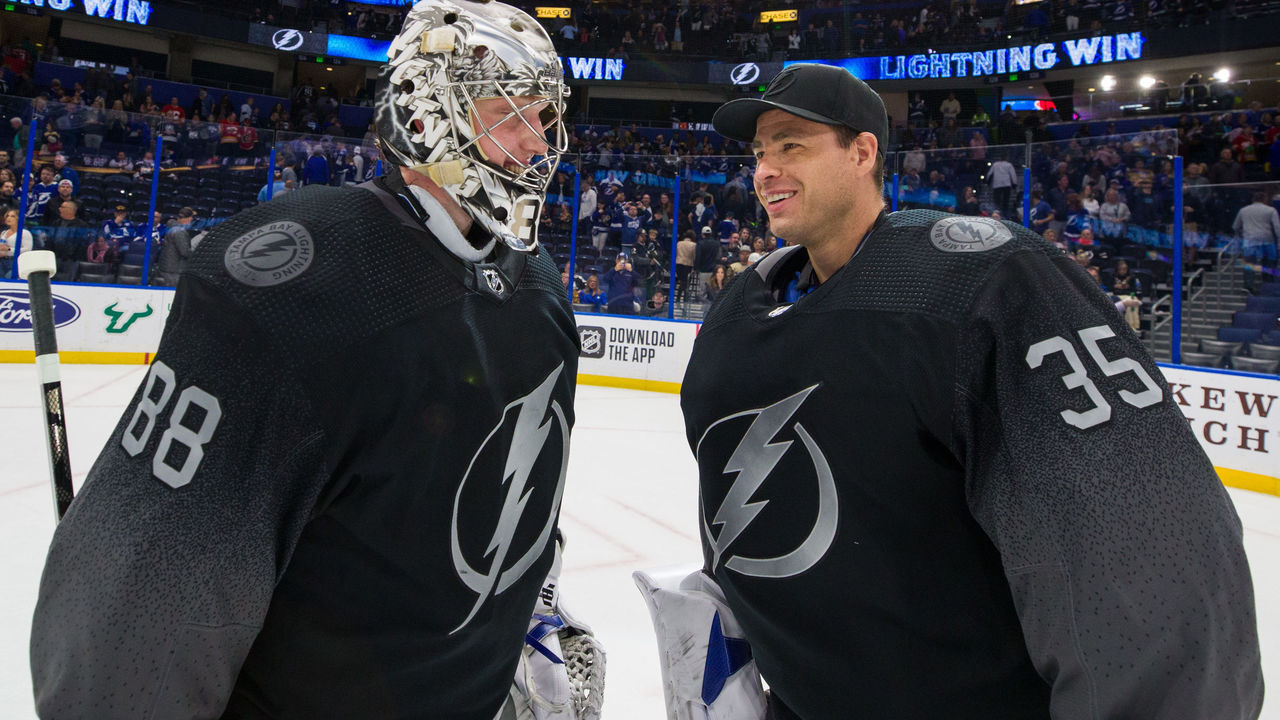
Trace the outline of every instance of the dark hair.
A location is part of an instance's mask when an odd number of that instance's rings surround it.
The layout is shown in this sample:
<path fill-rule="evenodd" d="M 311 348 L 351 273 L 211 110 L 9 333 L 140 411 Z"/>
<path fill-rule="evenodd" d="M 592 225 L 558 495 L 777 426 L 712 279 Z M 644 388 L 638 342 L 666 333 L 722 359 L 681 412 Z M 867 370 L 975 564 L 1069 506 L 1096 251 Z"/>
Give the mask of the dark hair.
<path fill-rule="evenodd" d="M 842 149 L 848 149 L 861 132 L 845 125 L 836 125 L 835 129 L 837 142 Z M 878 190 L 883 194 L 884 182 L 884 172 L 885 158 L 884 149 L 878 147 L 873 173 Z"/>

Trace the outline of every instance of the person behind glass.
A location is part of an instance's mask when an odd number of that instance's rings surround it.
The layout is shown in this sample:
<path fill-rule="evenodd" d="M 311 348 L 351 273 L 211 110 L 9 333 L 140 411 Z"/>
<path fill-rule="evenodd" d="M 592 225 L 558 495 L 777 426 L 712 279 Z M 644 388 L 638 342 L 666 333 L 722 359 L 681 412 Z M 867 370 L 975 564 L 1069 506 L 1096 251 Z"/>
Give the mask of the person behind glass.
<path fill-rule="evenodd" d="M 598 252 L 603 250 L 608 240 L 610 219 L 612 215 L 606 206 L 605 201 L 601 200 L 596 203 L 596 209 L 590 215 L 590 232 L 592 244 Z"/>
<path fill-rule="evenodd" d="M 32 248 L 33 241 L 31 232 L 24 228 L 20 237 L 18 233 L 19 210 L 15 208 L 9 208 L 3 211 L 2 222 L 0 229 L 0 279 L 7 279 L 10 273 L 12 260 L 15 254 L 28 251 Z"/>
<path fill-rule="evenodd" d="M 1101 239 L 1110 244 L 1114 245 L 1123 241 L 1127 233 L 1127 225 L 1131 217 L 1129 206 L 1121 199 L 1118 188 L 1114 186 L 1106 190 L 1105 199 L 1099 209 L 1099 227 Z"/>
<path fill-rule="evenodd" d="M 668 313 L 667 298 L 666 292 L 660 289 L 655 289 L 651 294 L 643 309 L 642 314 L 647 317 L 666 317 Z"/>
<path fill-rule="evenodd" d="M 585 286 L 577 292 L 576 303 L 593 306 L 592 309 L 597 312 L 601 311 L 605 306 L 607 302 L 607 295 L 600 286 L 600 281 L 598 276 L 594 273 L 588 276 Z M 567 287 L 567 270 L 565 274 L 566 285 Z"/>
<path fill-rule="evenodd" d="M 46 205 L 43 217 L 43 224 L 48 225 L 54 224 L 60 217 L 59 209 L 65 202 L 75 202 L 73 195 L 73 183 L 69 180 L 63 180 L 57 183 L 57 192 L 49 200 Z"/>
<path fill-rule="evenodd" d="M 87 262 L 102 263 L 113 266 L 119 262 L 119 252 L 115 243 L 109 241 L 103 233 L 97 233 L 92 243 L 87 246 L 84 258 Z"/>
<path fill-rule="evenodd" d="M 1117 259 L 1112 277 L 1111 291 L 1117 295 L 1141 295 L 1143 291 L 1140 278 L 1133 274 L 1127 261 L 1123 259 Z"/>
<path fill-rule="evenodd" d="M 709 309 L 718 297 L 728 281 L 726 269 L 723 264 L 716 264 L 708 279 L 702 284 L 701 291 L 701 299 L 705 310 Z"/>
<path fill-rule="evenodd" d="M 15 197 L 15 191 L 16 185 L 14 179 L 8 178 L 0 177 L 0 212 L 10 208 L 17 208 L 21 199 Z"/>
<path fill-rule="evenodd" d="M 627 203 L 621 217 L 620 241 L 623 248 L 630 251 L 635 244 L 642 231 L 644 220 L 640 215 L 638 207 L 633 203 Z"/>
<path fill-rule="evenodd" d="M 1054 212 L 1050 204 L 1043 200 L 1039 190 L 1033 190 L 1030 194 L 1029 228 L 1043 236 L 1044 232 L 1048 229 L 1055 216 Z"/>
<path fill-rule="evenodd" d="M 686 230 L 681 235 L 676 245 L 676 283 L 677 293 L 687 300 L 687 292 L 689 285 L 689 279 L 693 271 L 696 260 L 697 244 L 692 231 Z"/>
<path fill-rule="evenodd" d="M 615 260 L 615 266 L 605 273 L 601 281 L 607 300 L 606 308 L 608 313 L 623 315 L 632 315 L 636 314 L 634 292 L 636 278 L 632 265 L 625 254 L 620 253 Z"/>
<path fill-rule="evenodd" d="M 99 232 L 122 253 L 127 252 L 132 241 L 137 236 L 139 231 L 132 222 L 127 219 L 127 207 L 123 205 L 115 205 L 113 212 L 113 216 L 103 224 Z"/>
<path fill-rule="evenodd" d="M 320 144 L 312 148 L 311 153 L 306 162 L 304 173 L 304 185 L 310 185 L 316 184 L 323 185 L 329 184 L 331 178 L 329 164 Z"/>
<path fill-rule="evenodd" d="M 152 284 L 161 286 L 176 287 L 182 271 L 193 252 L 191 225 L 195 218 L 195 211 L 189 207 L 184 207 L 179 210 L 176 218 L 169 223 L 164 242 L 160 250 L 156 271 Z"/>
<path fill-rule="evenodd" d="M 985 178 L 992 190 L 994 202 L 998 211 L 1005 217 L 1010 217 L 1012 207 L 1011 203 L 1013 192 L 1017 184 L 1017 174 L 1012 164 L 1002 157 L 998 157 L 991 165 Z"/>
<path fill-rule="evenodd" d="M 965 186 L 962 191 L 959 202 L 956 206 L 955 211 L 957 214 L 969 216 L 978 216 L 982 215 L 981 208 L 976 192 L 972 186 Z"/>
<path fill-rule="evenodd" d="M 721 248 L 719 241 L 710 226 L 702 228 L 699 240 L 697 242 L 694 266 L 698 274 L 699 287 L 705 287 L 720 260 Z"/>
<path fill-rule="evenodd" d="M 38 173 L 39 180 L 31 185 L 26 217 L 29 221 L 33 220 L 37 221 L 43 217 L 50 201 L 58 192 L 58 185 L 54 179 L 53 168 L 47 165 L 41 167 Z"/>
<path fill-rule="evenodd" d="M 739 245 L 736 254 L 736 260 L 726 268 L 726 278 L 731 279 L 747 269 L 751 264 L 750 258 L 753 253 L 752 248 L 746 245 Z"/>
<path fill-rule="evenodd" d="M 60 260 L 71 260 L 80 256 L 82 250 L 89 242 L 89 225 L 78 217 L 78 203 L 73 200 L 65 200 L 58 207 L 58 218 L 46 224 L 49 236 L 47 249 L 52 249 Z"/>

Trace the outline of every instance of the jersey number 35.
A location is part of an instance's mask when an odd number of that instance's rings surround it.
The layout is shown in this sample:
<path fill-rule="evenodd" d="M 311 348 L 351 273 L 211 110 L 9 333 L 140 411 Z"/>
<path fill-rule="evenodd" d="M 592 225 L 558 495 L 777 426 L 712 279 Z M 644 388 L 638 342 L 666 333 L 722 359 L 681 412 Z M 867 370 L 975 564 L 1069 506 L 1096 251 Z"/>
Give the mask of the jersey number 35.
<path fill-rule="evenodd" d="M 1085 411 L 1063 410 L 1060 415 L 1067 424 L 1083 430 L 1110 421 L 1112 409 L 1088 374 L 1072 343 L 1061 335 L 1032 344 L 1026 355 L 1026 363 L 1033 369 L 1039 368 L 1045 359 L 1055 353 L 1062 353 L 1072 371 L 1061 378 L 1067 389 L 1083 388 L 1094 406 Z M 1136 408 L 1146 408 L 1161 401 L 1164 393 L 1160 387 L 1137 361 L 1127 356 L 1108 361 L 1099 346 L 1101 340 L 1116 336 L 1107 324 L 1081 329 L 1078 334 L 1089 355 L 1106 376 L 1111 377 L 1131 372 L 1146 388 L 1140 392 L 1119 389 L 1118 394 L 1123 401 Z"/>

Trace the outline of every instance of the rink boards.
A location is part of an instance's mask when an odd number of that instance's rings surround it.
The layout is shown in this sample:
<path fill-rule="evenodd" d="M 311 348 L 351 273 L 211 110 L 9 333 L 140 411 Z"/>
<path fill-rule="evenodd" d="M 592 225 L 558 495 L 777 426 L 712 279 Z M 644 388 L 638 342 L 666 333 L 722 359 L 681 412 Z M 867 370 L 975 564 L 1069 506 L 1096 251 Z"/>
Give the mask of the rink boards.
<path fill-rule="evenodd" d="M 1163 365 L 1162 370 L 1195 435 L 1227 485 L 1280 496 L 1280 380 L 1229 371 Z M 126 364 L 151 362 L 174 298 L 172 289 L 59 283 L 54 285 L 55 318 L 61 361 L 69 363 Z M 576 318 L 582 349 L 578 378 L 580 383 L 677 393 L 699 328 L 697 323 L 580 313 Z M 25 283 L 0 280 L 0 362 L 32 362 L 34 356 Z"/>

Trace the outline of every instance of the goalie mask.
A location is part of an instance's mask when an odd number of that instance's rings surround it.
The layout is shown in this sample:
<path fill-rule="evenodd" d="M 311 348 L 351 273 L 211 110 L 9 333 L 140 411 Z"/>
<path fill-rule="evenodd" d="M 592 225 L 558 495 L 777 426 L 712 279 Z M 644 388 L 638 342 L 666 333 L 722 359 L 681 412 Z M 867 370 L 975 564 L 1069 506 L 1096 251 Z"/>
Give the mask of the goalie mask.
<path fill-rule="evenodd" d="M 480 225 L 518 250 L 536 248 L 536 229 L 546 189 L 568 144 L 562 120 L 564 98 L 568 96 L 559 59 L 545 30 L 523 11 L 501 3 L 466 0 L 424 0 L 415 4 L 389 51 L 389 61 L 378 78 L 375 130 L 382 150 L 391 163 L 423 173 L 443 189 Z M 493 133 L 496 129 L 509 140 L 506 145 Z"/>

